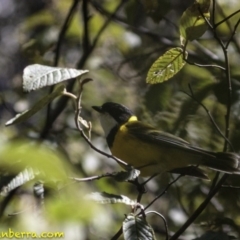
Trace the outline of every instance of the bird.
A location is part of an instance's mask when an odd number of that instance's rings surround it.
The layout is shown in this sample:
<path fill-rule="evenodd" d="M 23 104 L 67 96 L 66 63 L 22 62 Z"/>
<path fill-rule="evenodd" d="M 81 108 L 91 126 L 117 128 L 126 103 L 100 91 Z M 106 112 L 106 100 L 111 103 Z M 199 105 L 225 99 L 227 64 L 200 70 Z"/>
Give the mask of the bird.
<path fill-rule="evenodd" d="M 181 138 L 166 132 L 161 131 L 138 120 L 138 119 L 130 109 L 121 104 L 113 102 L 107 102 L 100 106 L 92 106 L 93 109 L 100 113 L 100 122 L 103 129 L 104 130 L 107 143 L 112 155 L 120 159 L 136 169 L 140 170 L 142 178 L 165 172 L 169 172 L 201 178 L 208 179 L 207 175 L 202 170 L 197 167 L 204 166 L 214 170 L 230 174 L 240 174 L 240 157 L 238 154 L 231 152 L 212 152 L 190 144 Z"/>

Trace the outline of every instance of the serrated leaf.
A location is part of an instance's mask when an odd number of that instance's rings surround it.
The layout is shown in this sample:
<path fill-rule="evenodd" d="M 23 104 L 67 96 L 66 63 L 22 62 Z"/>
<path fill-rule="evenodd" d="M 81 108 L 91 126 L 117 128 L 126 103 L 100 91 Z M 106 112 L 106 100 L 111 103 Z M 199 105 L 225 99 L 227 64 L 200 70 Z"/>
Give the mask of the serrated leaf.
<path fill-rule="evenodd" d="M 135 205 L 136 203 L 136 201 L 132 200 L 129 198 L 123 195 L 117 195 L 104 192 L 94 192 L 92 193 L 87 195 L 86 198 L 102 204 L 108 204 L 123 203 L 127 205 Z"/>
<path fill-rule="evenodd" d="M 29 168 L 26 168 L 25 170 L 21 172 L 15 177 L 5 186 L 1 189 L 0 195 L 6 195 L 11 191 L 17 188 L 18 187 L 23 185 L 29 181 L 35 178 L 35 176 L 36 172 L 34 175 L 33 169 Z"/>
<path fill-rule="evenodd" d="M 28 65 L 24 70 L 23 79 L 23 90 L 28 92 L 34 90 L 42 88 L 42 87 L 54 85 L 63 81 L 78 77 L 88 72 L 88 70 L 80 70 L 69 68 L 63 68 L 46 66 L 38 64 Z"/>
<path fill-rule="evenodd" d="M 21 113 L 16 115 L 16 116 L 5 123 L 5 126 L 7 126 L 25 121 L 26 120 L 32 116 L 44 107 L 54 99 L 60 95 L 63 91 L 65 87 L 63 86 L 65 85 L 60 85 L 56 87 L 56 89 L 49 95 L 45 96 L 36 103 L 34 104 L 32 108 Z"/>
<path fill-rule="evenodd" d="M 186 10 L 183 14 L 180 20 L 180 41 L 183 46 L 187 40 L 191 41 L 200 37 L 204 34 L 208 27 L 208 26 L 205 20 L 202 16 L 202 14 L 208 19 L 210 18 L 210 14 L 209 10 L 210 4 L 210 0 L 201 0 L 193 2 L 193 5 L 186 9 Z"/>
<path fill-rule="evenodd" d="M 131 214 L 127 216 L 123 223 L 123 235 L 125 240 L 154 240 L 156 239 L 152 228 L 143 217 L 138 217 Z"/>
<path fill-rule="evenodd" d="M 43 199 L 44 197 L 44 185 L 42 181 L 38 181 L 34 184 L 33 188 L 33 192 L 36 197 L 40 199 Z"/>
<path fill-rule="evenodd" d="M 113 178 L 117 181 L 121 182 L 126 181 L 132 181 L 136 179 L 140 174 L 140 171 L 136 169 L 132 169 L 128 171 L 123 171 L 115 173 Z"/>
<path fill-rule="evenodd" d="M 149 70 L 147 76 L 146 82 L 150 84 L 153 84 L 160 83 L 169 79 L 172 77 L 181 70 L 181 69 L 185 64 L 185 62 L 183 58 L 183 52 L 181 48 L 172 48 L 166 52 L 155 61 Z M 187 51 L 185 54 L 185 58 L 187 58 Z"/>

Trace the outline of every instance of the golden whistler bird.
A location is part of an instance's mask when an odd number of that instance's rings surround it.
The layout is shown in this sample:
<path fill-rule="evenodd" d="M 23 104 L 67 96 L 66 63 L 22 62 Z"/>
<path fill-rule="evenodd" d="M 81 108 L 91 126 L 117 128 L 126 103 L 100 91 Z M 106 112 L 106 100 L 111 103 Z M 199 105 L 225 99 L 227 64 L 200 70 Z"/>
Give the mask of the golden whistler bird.
<path fill-rule="evenodd" d="M 203 178 L 208 178 L 196 166 L 200 165 L 208 167 L 215 170 L 231 174 L 240 174 L 240 170 L 239 155 L 234 153 L 214 152 L 208 151 L 191 145 L 184 140 L 171 134 L 160 131 L 153 127 L 145 124 L 138 120 L 131 110 L 120 104 L 111 102 L 107 102 L 100 106 L 93 106 L 93 109 L 100 113 L 100 121 L 106 136 L 107 143 L 113 155 L 118 158 L 137 169 L 141 170 L 141 176 L 151 176 L 154 174 L 165 172 L 170 172 L 183 174 Z"/>

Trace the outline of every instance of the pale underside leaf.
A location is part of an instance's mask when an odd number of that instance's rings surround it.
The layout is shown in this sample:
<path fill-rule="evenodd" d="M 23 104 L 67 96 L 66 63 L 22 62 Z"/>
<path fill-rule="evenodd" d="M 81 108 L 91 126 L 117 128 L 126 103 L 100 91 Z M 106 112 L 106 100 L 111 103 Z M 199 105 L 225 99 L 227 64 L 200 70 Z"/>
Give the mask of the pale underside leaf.
<path fill-rule="evenodd" d="M 152 228 L 143 217 L 133 216 L 135 215 L 131 214 L 127 216 L 123 223 L 123 231 L 124 239 L 127 240 L 156 240 L 155 235 Z"/>
<path fill-rule="evenodd" d="M 16 115 L 16 116 L 5 123 L 6 126 L 12 125 L 18 123 L 25 121 L 36 113 L 52 101 L 58 96 L 61 95 L 65 87 L 64 85 L 60 85 L 56 87 L 56 88 L 50 95 L 44 96 L 44 97 L 34 104 L 32 108 Z"/>
<path fill-rule="evenodd" d="M 160 83 L 169 79 L 179 72 L 181 69 L 185 64 L 182 48 L 172 48 L 166 52 L 155 61 L 149 70 L 147 76 L 147 83 L 151 84 L 155 84 Z M 185 58 L 187 58 L 187 52 L 185 52 Z"/>
<path fill-rule="evenodd" d="M 94 192 L 86 196 L 87 199 L 95 201 L 102 204 L 108 204 L 123 203 L 127 205 L 135 205 L 136 203 L 135 201 L 123 195 L 117 195 L 104 192 Z"/>
<path fill-rule="evenodd" d="M 63 68 L 46 66 L 38 64 L 28 65 L 24 70 L 23 77 L 23 90 L 28 92 L 34 90 L 35 90 L 48 86 L 54 85 L 63 81 L 78 77 L 88 72 L 88 70 L 80 70 L 69 68 Z"/>
<path fill-rule="evenodd" d="M 128 171 L 123 171 L 115 173 L 117 174 L 113 174 L 114 176 L 112 177 L 116 180 L 120 182 L 127 181 L 132 181 L 136 179 L 140 174 L 140 171 L 136 169 L 129 169 Z"/>
<path fill-rule="evenodd" d="M 1 189 L 0 195 L 6 196 L 9 192 L 17 188 L 18 187 L 23 185 L 31 180 L 35 178 L 35 174 L 32 168 L 27 168 L 21 172 L 15 177 L 5 186 Z"/>

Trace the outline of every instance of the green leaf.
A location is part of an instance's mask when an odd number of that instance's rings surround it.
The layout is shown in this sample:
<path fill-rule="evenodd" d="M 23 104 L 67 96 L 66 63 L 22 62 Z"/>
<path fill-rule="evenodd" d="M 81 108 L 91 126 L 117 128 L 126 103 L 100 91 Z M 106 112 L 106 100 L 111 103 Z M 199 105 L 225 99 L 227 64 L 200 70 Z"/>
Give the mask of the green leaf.
<path fill-rule="evenodd" d="M 67 171 L 72 172 L 72 171 L 61 153 L 58 151 L 49 142 L 45 144 L 40 144 L 32 139 L 29 141 L 17 141 L 6 144 L 0 147 L 0 154 L 2 158 L 0 164 L 0 169 L 5 169 L 9 172 L 14 174 L 18 174 L 20 172 L 25 172 L 24 174 L 18 182 L 21 186 L 20 182 L 25 183 L 23 182 L 29 181 L 33 178 L 39 177 L 44 181 L 68 181 Z"/>
<path fill-rule="evenodd" d="M 57 96 L 61 95 L 65 87 L 64 85 L 60 85 L 49 95 L 45 96 L 40 100 L 36 103 L 34 105 L 32 108 L 21 113 L 16 115 L 16 116 L 5 123 L 5 126 L 7 126 L 22 122 L 26 120 L 32 116 L 56 98 Z"/>
<path fill-rule="evenodd" d="M 88 72 L 88 70 L 80 70 L 68 68 L 51 67 L 38 64 L 28 65 L 24 70 L 23 79 L 23 90 L 25 91 L 29 91 L 39 89 L 43 87 L 48 86 L 54 85 L 63 81 L 65 81 L 82 75 Z"/>
<path fill-rule="evenodd" d="M 180 20 L 180 41 L 182 45 L 185 45 L 185 42 L 189 40 L 191 41 L 196 39 L 200 37 L 204 34 L 208 27 L 208 26 L 205 20 L 202 16 L 202 13 L 208 20 L 210 17 L 209 7 L 210 5 L 210 0 L 200 0 L 194 2 L 193 5 L 186 9 L 186 10 L 183 14 Z"/>
<path fill-rule="evenodd" d="M 106 209 L 102 206 L 96 203 L 91 201 L 87 201 L 84 197 L 88 191 L 82 184 L 80 188 L 79 185 L 72 184 L 68 182 L 67 184 L 61 185 L 61 189 L 54 194 L 45 197 L 44 212 L 49 219 L 52 224 L 57 223 L 71 224 L 75 223 L 79 225 L 79 224 L 87 223 L 92 224 L 92 220 L 106 215 Z M 66 237 L 62 239 L 73 239 L 70 237 Z"/>
<path fill-rule="evenodd" d="M 104 204 L 108 204 L 123 203 L 127 205 L 135 205 L 136 203 L 136 201 L 132 200 L 127 197 L 123 195 L 117 195 L 104 192 L 94 192 L 92 193 L 87 195 L 86 198 L 87 199 L 92 200 L 99 203 Z"/>
<path fill-rule="evenodd" d="M 124 239 L 127 240 L 151 240 L 155 239 L 155 236 L 152 228 L 143 217 L 138 217 L 131 214 L 127 216 L 123 223 L 123 231 Z"/>
<path fill-rule="evenodd" d="M 155 61 L 149 70 L 147 76 L 147 83 L 152 84 L 160 83 L 169 79 L 175 75 L 177 73 L 178 73 L 185 64 L 185 62 L 183 58 L 183 50 L 180 48 L 172 48 L 166 52 Z M 187 58 L 187 51 L 185 54 L 185 58 Z"/>

